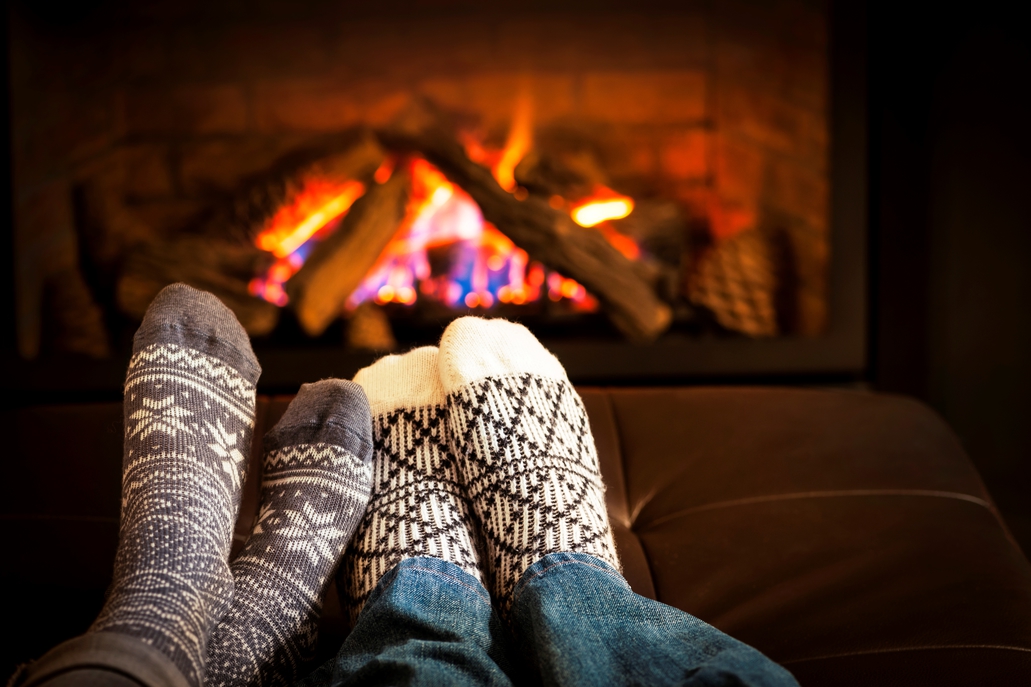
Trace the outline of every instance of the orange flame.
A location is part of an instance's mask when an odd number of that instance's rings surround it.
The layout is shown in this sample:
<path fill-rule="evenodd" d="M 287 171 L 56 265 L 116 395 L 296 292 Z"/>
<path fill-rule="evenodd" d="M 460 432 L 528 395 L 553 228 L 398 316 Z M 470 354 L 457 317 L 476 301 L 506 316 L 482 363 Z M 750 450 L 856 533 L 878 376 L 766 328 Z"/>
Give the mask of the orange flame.
<path fill-rule="evenodd" d="M 505 144 L 501 150 L 486 148 L 476 135 L 468 131 L 459 132 L 459 138 L 468 157 L 475 162 L 491 169 L 492 174 L 501 187 L 519 197 L 522 190 L 525 199 L 525 190 L 519 188 L 514 175 L 515 169 L 533 146 L 533 98 L 525 83 L 517 96 L 511 124 Z"/>
<path fill-rule="evenodd" d="M 391 178 L 398 160 L 396 155 L 388 155 L 383 161 L 374 173 L 374 180 L 379 184 L 383 184 Z"/>
<path fill-rule="evenodd" d="M 591 196 L 575 204 L 571 211 L 571 216 L 576 223 L 584 227 L 593 227 L 606 221 L 623 218 L 629 215 L 634 209 L 634 203 L 632 199 L 617 193 L 604 186 L 597 186 Z"/>
<path fill-rule="evenodd" d="M 519 305 L 539 300 L 545 286 L 552 301 L 567 300 L 575 309 L 593 311 L 598 304 L 576 281 L 554 274 L 549 275 L 546 282 L 544 267 L 530 262 L 527 254 L 482 217 L 479 207 L 465 191 L 451 183 L 435 166 L 420 158 L 414 158 L 407 165 L 412 181 L 409 205 L 405 218 L 396 234 L 362 284 L 348 300 L 348 307 L 353 308 L 367 299 L 379 304 L 396 303 L 412 305 L 420 293 L 455 307 L 490 308 L 498 302 Z M 446 251 L 452 263 L 445 274 L 432 275 L 428 252 L 436 249 Z"/>
<path fill-rule="evenodd" d="M 255 240 L 257 247 L 273 254 L 277 258 L 263 277 L 252 279 L 248 286 L 249 293 L 281 306 L 285 306 L 289 300 L 284 288 L 285 283 L 303 266 L 305 256 L 300 251 L 302 246 L 335 220 L 346 214 L 354 202 L 364 194 L 365 186 L 361 182 L 351 181 L 340 183 L 321 181 L 309 181 L 291 203 L 280 208 Z"/>
<path fill-rule="evenodd" d="M 600 306 L 581 284 L 530 261 L 528 254 L 484 219 L 478 206 L 464 190 L 454 185 L 434 166 L 422 158 L 406 158 L 403 163 L 392 154 L 375 170 L 374 181 L 384 184 L 402 163 L 411 179 L 411 191 L 405 217 L 373 268 L 345 304 L 349 310 L 366 301 L 414 305 L 420 293 L 454 307 L 491 308 L 497 303 L 519 305 L 534 302 L 545 296 L 555 302 L 564 301 L 575 311 L 592 312 Z M 333 220 L 343 216 L 366 189 L 360 181 L 349 181 L 342 184 L 309 183 L 291 204 L 280 209 L 256 239 L 257 245 L 278 258 L 265 275 L 250 282 L 250 292 L 281 306 L 289 301 L 283 286 L 301 267 L 315 241 L 338 225 Z M 515 182 L 514 170 L 532 146 L 532 100 L 525 88 L 518 98 L 509 134 L 503 150 L 488 150 L 477 139 L 465 134 L 463 142 L 470 159 L 489 167 L 498 183 L 521 201 L 528 193 Z M 567 209 L 576 223 L 600 231 L 614 247 L 630 259 L 641 256 L 636 243 L 606 222 L 626 216 L 633 210 L 633 200 L 601 185 L 589 197 L 572 204 L 557 195 L 549 200 L 552 208 Z M 443 274 L 433 274 L 428 252 L 436 250 L 448 266 Z"/>
<path fill-rule="evenodd" d="M 620 219 L 627 216 L 633 211 L 634 203 L 631 198 L 619 194 L 607 187 L 598 185 L 592 195 L 575 203 L 570 211 L 572 219 L 581 226 L 595 228 L 600 231 L 610 244 L 626 257 L 633 260 L 640 258 L 641 250 L 637 243 L 630 237 L 617 231 L 612 225 L 608 224 L 609 220 Z M 553 202 L 553 207 L 557 204 Z"/>
<path fill-rule="evenodd" d="M 532 100 L 529 94 L 524 90 L 517 99 L 511 127 L 505 145 L 497 162 L 493 165 L 492 172 L 495 178 L 504 189 L 510 192 L 516 191 L 517 185 L 514 173 L 516 167 L 530 149 L 532 144 Z"/>
<path fill-rule="evenodd" d="M 629 259 L 634 260 L 639 259 L 641 255 L 641 249 L 634 239 L 616 230 L 610 225 L 602 223 L 597 228 L 611 245 L 618 251 Z"/>
<path fill-rule="evenodd" d="M 271 253 L 278 258 L 284 258 L 294 252 L 326 224 L 347 212 L 355 201 L 365 193 L 364 183 L 356 181 L 347 181 L 341 184 L 322 182 L 310 182 L 291 204 L 281 207 L 269 223 L 268 227 L 257 236 L 256 245 L 261 249 Z"/>

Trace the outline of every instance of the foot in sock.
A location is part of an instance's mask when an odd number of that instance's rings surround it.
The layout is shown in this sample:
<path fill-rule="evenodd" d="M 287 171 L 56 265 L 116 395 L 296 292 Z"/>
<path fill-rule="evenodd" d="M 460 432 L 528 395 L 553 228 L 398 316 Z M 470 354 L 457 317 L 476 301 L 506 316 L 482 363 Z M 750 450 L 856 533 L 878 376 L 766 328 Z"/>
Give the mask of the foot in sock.
<path fill-rule="evenodd" d="M 341 567 L 338 583 L 353 622 L 382 576 L 406 557 L 434 557 L 454 563 L 483 584 L 470 510 L 457 477 L 455 460 L 447 443 L 445 398 L 437 374 L 437 348 L 423 347 L 400 356 L 388 356 L 356 374 L 354 381 L 363 387 L 369 399 L 373 421 L 373 487 L 369 507 Z"/>
<path fill-rule="evenodd" d="M 244 330 L 232 313 L 216 297 L 181 284 L 166 287 L 152 302 L 135 337 L 124 392 L 124 443 L 121 521 L 113 580 L 105 605 L 89 632 L 111 632 L 135 637 L 168 657 L 190 684 L 197 686 L 203 681 L 207 637 L 232 600 L 233 582 L 227 560 L 251 443 L 255 410 L 255 384 L 261 371 Z"/>
<path fill-rule="evenodd" d="M 523 326 L 505 321 L 468 317 L 455 320 L 442 335 L 438 373 L 447 396 L 449 434 L 469 498 L 481 523 L 493 593 L 503 615 L 510 609 L 513 587 L 529 566 L 549 553 L 576 552 L 590 554 L 620 569 L 604 499 L 604 490 L 596 450 L 583 404 L 560 364 Z"/>
<path fill-rule="evenodd" d="M 326 380 L 302 386 L 281 420 L 264 438 L 264 465 L 260 514 L 247 543 L 231 565 L 236 591 L 231 609 L 217 626 L 210 643 L 206 685 L 291 685 L 314 653 L 318 618 L 327 582 L 363 514 L 368 501 L 371 478 L 372 434 L 368 401 L 359 385 L 344 380 Z"/>

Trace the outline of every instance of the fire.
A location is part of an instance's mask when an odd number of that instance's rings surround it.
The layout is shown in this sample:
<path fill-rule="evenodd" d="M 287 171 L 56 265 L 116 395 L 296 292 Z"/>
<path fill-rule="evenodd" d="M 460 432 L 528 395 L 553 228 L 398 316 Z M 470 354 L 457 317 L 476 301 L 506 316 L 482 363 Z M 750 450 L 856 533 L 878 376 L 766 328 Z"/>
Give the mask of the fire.
<path fill-rule="evenodd" d="M 379 184 L 383 184 L 391 178 L 397 163 L 397 155 L 388 155 L 374 173 L 374 180 Z"/>
<path fill-rule="evenodd" d="M 412 180 L 412 192 L 405 220 L 377 264 L 347 302 L 348 309 L 368 300 L 384 305 L 388 303 L 413 304 L 419 294 L 455 307 L 490 308 L 499 303 L 519 305 L 539 300 L 546 290 L 552 300 L 569 300 L 576 309 L 594 310 L 597 304 L 577 282 L 553 273 L 546 278 L 544 267 L 531 262 L 526 252 L 514 245 L 510 239 L 484 220 L 479 208 L 467 193 L 453 184 L 435 167 L 423 159 L 417 158 L 410 161 L 407 168 Z M 430 262 L 446 262 L 446 271 L 435 275 Z"/>
<path fill-rule="evenodd" d="M 346 302 L 347 310 L 369 300 L 381 305 L 392 303 L 410 306 L 423 296 L 456 308 L 491 308 L 498 304 L 522 305 L 542 300 L 563 301 L 576 311 L 595 311 L 599 305 L 580 283 L 544 268 L 484 218 L 478 206 L 466 192 L 449 181 L 437 168 L 422 158 L 389 156 L 374 173 L 375 183 L 385 183 L 394 173 L 406 173 L 411 179 L 411 192 L 405 217 L 374 267 Z M 258 247 L 273 254 L 277 259 L 264 276 L 251 281 L 251 293 L 283 307 L 289 301 L 283 285 L 299 270 L 313 247 L 339 225 L 338 221 L 366 191 L 363 183 L 351 181 L 341 184 L 309 183 L 293 203 L 280 209 L 256 239 Z M 514 170 L 532 146 L 532 101 L 524 94 L 519 96 L 506 144 L 502 150 L 488 150 L 477 140 L 468 136 L 462 141 L 471 159 L 490 167 L 497 183 L 520 199 L 527 194 L 515 181 Z M 634 209 L 633 200 L 601 185 L 589 197 L 572 202 L 557 195 L 548 202 L 557 210 L 568 211 L 577 224 L 601 232 L 616 249 L 632 260 L 641 256 L 636 242 L 617 231 L 608 221 L 627 216 Z"/>
<path fill-rule="evenodd" d="M 510 192 L 514 192 L 518 189 L 514 174 L 516 167 L 530 149 L 532 144 L 532 102 L 528 94 L 522 93 L 517 101 L 516 108 L 505 146 L 498 160 L 492 167 L 492 172 L 495 178 L 504 189 Z"/>
<path fill-rule="evenodd" d="M 613 247 L 629 259 L 636 260 L 641 257 L 641 250 L 637 243 L 630 237 L 621 233 L 607 224 L 598 225 L 598 229 Z"/>
<path fill-rule="evenodd" d="M 634 203 L 632 199 L 617 193 L 607 187 L 598 185 L 588 198 L 582 199 L 573 205 L 570 214 L 575 223 L 586 228 L 595 228 L 603 234 L 610 244 L 626 257 L 633 260 L 640 258 L 641 253 L 640 248 L 632 238 L 619 232 L 607 222 L 628 216 L 634 210 Z M 552 202 L 552 206 L 562 207 L 561 202 Z"/>
<path fill-rule="evenodd" d="M 282 206 L 268 223 L 267 227 L 257 235 L 255 242 L 258 247 L 273 254 L 277 258 L 264 276 L 253 279 L 249 284 L 249 292 L 279 306 L 285 306 L 289 300 L 283 286 L 301 267 L 316 241 L 337 226 L 336 220 L 342 219 L 356 200 L 365 192 L 365 185 L 357 181 L 348 181 L 340 183 L 313 180 L 308 182 L 291 204 Z"/>
<path fill-rule="evenodd" d="M 260 249 L 270 252 L 278 258 L 283 258 L 293 253 L 325 225 L 347 212 L 355 201 L 365 193 L 365 185 L 357 181 L 347 181 L 341 184 L 322 182 L 309 182 L 293 203 L 283 206 L 269 222 L 269 226 L 258 235 L 256 244 Z"/>
<path fill-rule="evenodd" d="M 517 97 L 512 121 L 504 147 L 500 150 L 486 148 L 479 138 L 467 131 L 459 132 L 459 139 L 470 159 L 491 169 L 492 174 L 501 187 L 518 197 L 526 192 L 518 186 L 514 174 L 517 166 L 531 149 L 533 142 L 532 126 L 533 116 L 533 101 L 531 95 L 524 89 Z"/>
<path fill-rule="evenodd" d="M 631 198 L 616 193 L 606 187 L 598 186 L 590 198 L 581 201 L 572 208 L 571 215 L 574 221 L 582 227 L 593 227 L 609 220 L 620 219 L 629 215 L 635 206 Z"/>

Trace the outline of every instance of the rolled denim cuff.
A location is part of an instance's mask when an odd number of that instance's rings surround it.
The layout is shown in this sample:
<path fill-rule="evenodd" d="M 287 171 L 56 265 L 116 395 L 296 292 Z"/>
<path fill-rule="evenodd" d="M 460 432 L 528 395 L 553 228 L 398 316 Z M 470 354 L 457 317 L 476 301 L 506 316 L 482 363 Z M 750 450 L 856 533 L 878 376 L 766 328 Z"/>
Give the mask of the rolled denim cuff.
<path fill-rule="evenodd" d="M 384 593 L 391 585 L 397 577 L 407 572 L 438 577 L 447 583 L 464 587 L 470 592 L 478 596 L 490 607 L 491 597 L 485 587 L 474 577 L 455 564 L 438 558 L 430 557 L 413 557 L 404 559 L 384 574 L 366 602 L 366 608 Z"/>
<path fill-rule="evenodd" d="M 528 585 L 539 580 L 543 577 L 571 565 L 584 565 L 608 575 L 619 584 L 630 591 L 630 586 L 619 572 L 609 564 L 598 558 L 585 553 L 567 552 L 547 554 L 530 566 L 522 575 L 513 590 L 513 606 Z"/>

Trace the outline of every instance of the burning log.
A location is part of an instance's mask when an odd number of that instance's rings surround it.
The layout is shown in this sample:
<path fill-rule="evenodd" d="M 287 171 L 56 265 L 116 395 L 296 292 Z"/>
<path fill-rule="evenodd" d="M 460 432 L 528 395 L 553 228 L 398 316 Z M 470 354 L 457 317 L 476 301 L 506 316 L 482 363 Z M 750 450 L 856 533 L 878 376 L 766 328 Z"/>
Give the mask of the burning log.
<path fill-rule="evenodd" d="M 248 286 L 253 278 L 265 272 L 274 258 L 270 253 L 255 246 L 255 238 L 280 208 L 314 184 L 337 184 L 371 176 L 385 158 L 385 153 L 371 133 L 365 129 L 323 143 L 323 147 L 300 152 L 282 161 L 263 178 L 251 180 L 228 202 L 181 231 L 172 239 L 140 242 L 126 248 L 126 254 L 120 258 L 113 292 L 119 309 L 126 315 L 139 319 L 159 290 L 170 283 L 183 282 L 213 293 L 232 309 L 249 334 L 258 336 L 270 333 L 279 320 L 278 306 L 252 295 Z"/>
<path fill-rule="evenodd" d="M 374 186 L 355 203 L 337 231 L 318 245 L 301 268 L 286 284 L 286 291 L 303 329 L 311 336 L 319 336 L 333 320 L 340 315 L 347 299 L 361 283 L 391 240 L 404 215 L 408 192 L 408 180 L 405 174 L 396 173 L 383 184 Z"/>
<path fill-rule="evenodd" d="M 182 282 L 214 294 L 233 311 L 250 335 L 263 335 L 269 333 L 277 324 L 279 312 L 276 306 L 251 295 L 248 290 L 249 280 L 267 265 L 270 255 L 248 244 L 216 240 L 210 237 L 188 235 L 175 241 L 148 243 L 139 246 L 126 258 L 116 290 L 116 298 L 122 313 L 141 320 L 147 307 L 161 289 L 171 283 Z"/>
<path fill-rule="evenodd" d="M 478 204 L 485 218 L 535 259 L 577 281 L 602 302 L 614 324 L 632 340 L 647 341 L 654 339 L 667 329 L 672 319 L 671 308 L 660 300 L 649 282 L 650 275 L 643 275 L 637 265 L 619 252 L 597 231 L 585 229 L 575 224 L 569 216 L 549 206 L 546 200 L 534 197 L 521 201 L 503 189 L 487 169 L 469 159 L 459 142 L 428 105 L 413 107 L 392 127 L 379 133 L 380 138 L 388 147 L 419 152 L 454 183 L 462 187 Z"/>
<path fill-rule="evenodd" d="M 95 302 L 77 266 L 69 266 L 48 277 L 44 285 L 43 296 L 44 311 L 43 328 L 43 342 L 49 351 L 82 355 L 97 359 L 111 357 L 111 346 L 109 336 L 104 326 L 102 312 Z"/>
<path fill-rule="evenodd" d="M 397 348 L 398 344 L 393 334 L 389 319 L 380 306 L 367 301 L 357 307 L 348 320 L 345 338 L 347 345 L 353 349 L 373 351 L 389 351 Z"/>
<path fill-rule="evenodd" d="M 532 150 L 520 161 L 515 170 L 515 180 L 532 194 L 550 197 L 557 195 L 569 199 L 588 197 L 597 185 L 607 186 L 609 182 L 596 158 L 590 151 L 578 150 L 562 154 L 546 153 Z"/>
<path fill-rule="evenodd" d="M 753 229 L 723 240 L 700 256 L 698 272 L 689 284 L 689 296 L 692 302 L 710 309 L 720 324 L 728 329 L 758 338 L 778 335 L 778 325 L 775 299 L 777 287 L 777 268 L 774 251 L 768 239 L 762 232 Z"/>
<path fill-rule="evenodd" d="M 369 178 L 383 161 L 387 155 L 368 130 L 360 130 L 340 141 L 327 142 L 324 147 L 300 152 L 279 162 L 269 173 L 258 179 L 254 179 L 232 196 L 228 202 L 194 228 L 195 233 L 252 242 L 279 209 L 290 204 L 297 195 L 304 192 L 312 182 L 321 184 Z M 325 148 L 329 148 L 331 152 L 327 155 Z"/>

